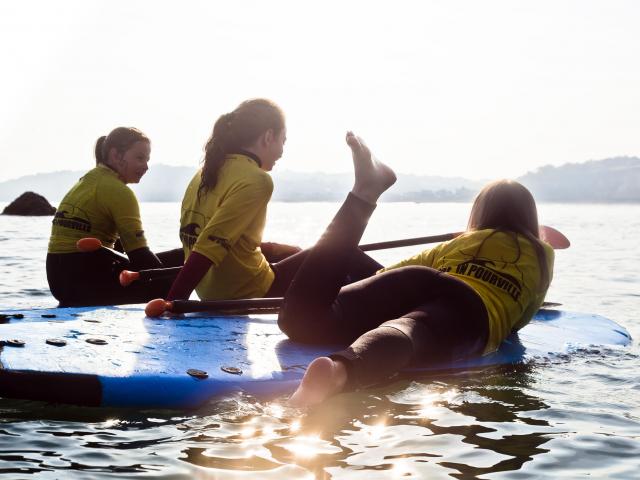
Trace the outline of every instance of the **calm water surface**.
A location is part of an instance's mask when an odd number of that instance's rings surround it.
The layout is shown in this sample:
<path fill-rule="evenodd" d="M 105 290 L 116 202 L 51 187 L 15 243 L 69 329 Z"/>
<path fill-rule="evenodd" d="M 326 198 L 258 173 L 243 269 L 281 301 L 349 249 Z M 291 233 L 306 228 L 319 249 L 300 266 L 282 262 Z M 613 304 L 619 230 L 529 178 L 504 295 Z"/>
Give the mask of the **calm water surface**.
<path fill-rule="evenodd" d="M 0 399 L 0 475 L 9 478 L 88 478 L 257 479 L 501 478 L 640 478 L 640 353 L 636 340 L 630 348 L 583 348 L 574 355 L 536 364 L 439 377 L 400 379 L 383 387 L 341 395 L 310 411 L 289 409 L 281 397 L 265 403 L 242 395 L 215 400 L 197 411 L 139 411 L 91 409 Z M 563 303 L 565 309 L 602 314 L 623 324 L 635 339 L 640 338 L 640 205 L 580 205 L 546 204 L 540 205 L 541 222 L 557 227 L 572 240 L 572 248 L 557 252 L 555 277 L 547 299 Z M 51 218 L 0 217 L 0 309 L 55 305 L 44 276 L 44 260 Z M 381 204 L 374 216 L 363 241 L 376 241 L 457 231 L 465 227 L 469 204 Z M 271 207 L 265 239 L 311 246 L 338 206 L 326 204 L 275 204 Z M 146 232 L 155 250 L 175 248 L 179 204 L 142 204 Z M 414 247 L 377 253 L 382 264 L 395 261 L 416 251 Z"/>

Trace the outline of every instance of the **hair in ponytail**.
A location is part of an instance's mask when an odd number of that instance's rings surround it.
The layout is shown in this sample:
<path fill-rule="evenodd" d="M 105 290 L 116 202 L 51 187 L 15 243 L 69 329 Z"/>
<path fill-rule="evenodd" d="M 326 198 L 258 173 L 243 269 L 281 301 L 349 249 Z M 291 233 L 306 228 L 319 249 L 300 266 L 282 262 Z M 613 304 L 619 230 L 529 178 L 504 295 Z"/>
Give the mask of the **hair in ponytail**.
<path fill-rule="evenodd" d="M 137 142 L 142 141 L 150 143 L 149 139 L 144 133 L 137 129 L 132 127 L 117 127 L 106 136 L 100 136 L 96 142 L 95 151 L 96 165 L 103 164 L 107 165 L 109 153 L 112 148 L 115 148 L 118 153 L 123 154 Z"/>
<path fill-rule="evenodd" d="M 530 191 L 520 183 L 510 180 L 498 180 L 485 186 L 476 197 L 470 214 L 467 230 L 493 229 L 507 233 L 511 232 L 516 243 L 520 246 L 515 234 L 519 234 L 527 238 L 535 250 L 540 269 L 540 282 L 539 289 L 543 292 L 548 286 L 550 281 L 548 265 L 544 248 L 539 237 L 539 227 L 536 203 Z"/>
<path fill-rule="evenodd" d="M 271 128 L 278 135 L 285 126 L 285 119 L 283 111 L 273 102 L 267 99 L 258 98 L 244 101 L 234 110 L 219 117 L 214 125 L 212 133 L 204 148 L 205 153 L 201 177 L 201 181 L 198 191 L 198 197 L 215 187 L 218 180 L 219 172 L 225 160 L 226 155 L 237 152 L 242 149 L 251 145 L 265 132 Z"/>

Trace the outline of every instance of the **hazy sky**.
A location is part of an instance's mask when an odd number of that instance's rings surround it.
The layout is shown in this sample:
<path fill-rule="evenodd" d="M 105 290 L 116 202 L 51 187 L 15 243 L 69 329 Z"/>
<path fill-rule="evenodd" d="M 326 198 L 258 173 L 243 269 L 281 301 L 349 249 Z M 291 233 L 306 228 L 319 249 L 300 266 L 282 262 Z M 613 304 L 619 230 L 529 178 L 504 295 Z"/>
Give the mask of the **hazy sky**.
<path fill-rule="evenodd" d="M 93 164 L 93 146 L 97 137 L 120 125 L 137 126 L 152 138 L 152 162 L 196 166 L 215 119 L 248 97 L 265 96 L 277 101 L 287 113 L 288 139 L 285 154 L 276 168 L 305 171 L 349 171 L 350 159 L 342 140 L 348 128 L 364 136 L 377 154 L 401 172 L 485 178 L 516 176 L 545 164 L 558 164 L 640 153 L 640 1 L 622 1 L 389 1 L 158 1 L 23 0 L 0 2 L 0 181 L 36 172 L 90 168 Z"/>

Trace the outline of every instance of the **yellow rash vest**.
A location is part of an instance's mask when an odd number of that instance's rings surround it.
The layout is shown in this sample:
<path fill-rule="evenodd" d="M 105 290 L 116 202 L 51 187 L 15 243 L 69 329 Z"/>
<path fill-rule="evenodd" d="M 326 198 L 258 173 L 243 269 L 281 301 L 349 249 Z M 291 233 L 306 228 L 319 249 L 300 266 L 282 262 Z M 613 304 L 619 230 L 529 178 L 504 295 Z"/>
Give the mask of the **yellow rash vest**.
<path fill-rule="evenodd" d="M 138 202 L 133 191 L 119 179 L 117 173 L 105 165 L 100 164 L 83 176 L 67 193 L 60 204 L 52 222 L 52 229 L 48 249 L 48 253 L 70 253 L 77 252 L 76 241 L 85 237 L 97 237 L 106 247 L 113 247 L 118 237 L 127 253 L 148 245 L 143 231 Z"/>
<path fill-rule="evenodd" d="M 207 257 L 213 264 L 195 289 L 200 299 L 209 300 L 263 297 L 274 281 L 274 273 L 260 249 L 261 240 L 266 221 L 267 206 L 273 190 L 273 183 L 269 174 L 261 169 L 255 160 L 243 154 L 232 154 L 227 156 L 220 170 L 217 182 L 213 188 L 198 197 L 198 191 L 201 180 L 201 171 L 197 172 L 187 188 L 182 203 L 180 227 L 180 236 L 186 259 L 192 251 Z"/>
<path fill-rule="evenodd" d="M 489 323 L 489 337 L 484 353 L 494 352 L 503 340 L 513 331 L 521 328 L 528 323 L 544 301 L 546 290 L 542 291 L 540 287 L 540 268 L 535 250 L 526 237 L 487 229 L 467 232 L 456 238 L 379 271 L 380 272 L 396 268 L 412 265 L 431 267 L 456 277 L 472 287 L 481 298 L 487 310 Z M 550 245 L 543 242 L 550 280 L 552 275 L 554 259 L 554 252 Z"/>

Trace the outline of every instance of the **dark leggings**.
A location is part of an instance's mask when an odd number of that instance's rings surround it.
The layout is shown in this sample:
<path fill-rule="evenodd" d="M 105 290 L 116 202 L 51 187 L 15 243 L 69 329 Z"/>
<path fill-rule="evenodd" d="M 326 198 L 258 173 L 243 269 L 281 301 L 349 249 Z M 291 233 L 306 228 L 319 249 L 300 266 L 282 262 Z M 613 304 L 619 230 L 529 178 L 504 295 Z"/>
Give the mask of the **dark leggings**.
<path fill-rule="evenodd" d="M 86 253 L 82 252 L 59 254 L 47 254 L 46 263 L 47 278 L 52 295 L 60 302 L 60 307 L 106 305 L 136 303 L 142 303 L 157 298 L 165 298 L 175 278 L 167 278 L 146 282 L 134 282 L 125 288 L 121 286 L 118 279 L 119 273 L 125 269 L 136 268 L 127 261 L 116 260 L 102 250 L 96 252 Z M 181 266 L 184 260 L 182 249 L 168 251 L 156 254 L 164 267 Z"/>
<path fill-rule="evenodd" d="M 370 385 L 384 380 L 411 363 L 454 360 L 462 357 L 481 354 L 488 337 L 488 323 L 486 310 L 480 298 L 471 287 L 454 277 L 427 267 L 413 266 L 395 269 L 343 286 L 341 281 L 345 276 L 350 258 L 354 255 L 369 218 L 375 207 L 350 194 L 316 245 L 312 248 L 297 272 L 286 294 L 278 319 L 279 327 L 293 340 L 308 343 L 333 343 L 352 344 L 347 348 L 330 356 L 344 363 L 348 374 L 347 388 Z"/>
<path fill-rule="evenodd" d="M 270 264 L 275 276 L 271 287 L 264 297 L 280 297 L 285 295 L 292 281 L 311 250 L 307 249 L 296 253 L 278 262 Z M 384 267 L 357 247 L 355 248 L 349 258 L 340 284 L 345 285 L 367 278 L 375 274 L 375 272 Z"/>

